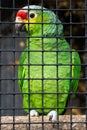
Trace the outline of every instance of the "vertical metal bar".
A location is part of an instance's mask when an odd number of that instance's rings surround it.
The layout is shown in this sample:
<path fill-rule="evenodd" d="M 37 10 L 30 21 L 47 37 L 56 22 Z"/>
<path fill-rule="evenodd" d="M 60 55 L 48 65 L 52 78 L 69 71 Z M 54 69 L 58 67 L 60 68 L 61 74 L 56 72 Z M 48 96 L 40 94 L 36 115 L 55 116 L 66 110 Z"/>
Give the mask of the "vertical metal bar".
<path fill-rule="evenodd" d="M 30 39 L 31 37 L 27 38 L 29 40 L 25 42 L 28 42 L 28 46 L 27 47 L 29 49 L 27 50 L 28 52 L 25 52 L 25 53 L 28 53 L 28 59 L 27 59 L 28 61 L 25 66 L 28 66 L 28 79 L 27 80 L 28 80 L 28 92 L 27 93 L 28 94 L 28 100 L 29 102 L 28 102 L 28 108 L 30 112 L 30 108 L 31 106 L 30 106 L 30 97 L 31 97 L 31 94 L 30 91 L 31 89 L 30 86 L 32 85 L 30 84 L 30 75 L 31 75 L 31 71 L 30 71 L 30 59 L 31 57 L 30 57 L 31 50 L 30 50 Z M 30 130 L 31 128 L 30 128 L 30 113 L 28 118 L 28 127 L 29 127 L 28 129 Z M 29 20 L 28 20 L 28 33 L 30 29 Z M 30 3 L 29 0 L 27 2 L 28 3 L 28 9 L 30 11 L 29 5 L 30 5 Z M 26 36 L 25 37 L 26 38 Z M 28 14 L 29 15 L 29 14 Z M 29 16 L 28 16 L 29 17 Z"/>
<path fill-rule="evenodd" d="M 58 22 L 58 18 L 59 20 L 58 14 L 58 10 L 57 12 L 58 6 L 58 1 L 56 0 L 56 4 L 55 2 L 56 6 L 56 90 L 57 94 L 56 92 L 57 98 L 57 105 L 56 103 L 57 107 L 57 112 L 59 113 L 59 104 L 58 91 L 59 91 L 58 88 L 58 79 L 57 81 L 58 77 L 58 25 L 59 27 Z M 59 114 L 58 116 L 58 123 L 57 124 L 59 130 L 59 124 L 60 126 L 59 121 Z"/>
<path fill-rule="evenodd" d="M 43 39 L 44 41 L 43 37 L 40 37 L 42 38 L 42 130 L 44 130 L 44 108 L 45 110 L 44 105 L 44 46 Z M 43 0 L 41 0 L 42 10 L 42 36 L 43 36 L 43 10 L 44 12 L 43 5 Z"/>
<path fill-rule="evenodd" d="M 71 81 L 72 77 L 72 51 L 70 51 L 70 79 L 71 77 L 70 82 L 70 130 L 72 130 L 72 79 Z M 70 37 L 72 37 L 72 0 L 70 0 Z M 70 39 L 70 50 L 72 50 L 72 39 Z"/>
<path fill-rule="evenodd" d="M 85 58 L 86 62 L 85 60 L 85 64 L 87 64 L 87 0 L 85 0 L 85 52 L 86 50 Z M 86 89 L 86 106 L 85 107 L 87 108 L 87 65 L 85 65 L 85 75 L 86 81 L 85 79 Z M 86 113 L 85 111 L 86 117 L 86 130 L 87 130 L 87 110 L 86 108 Z"/>
<path fill-rule="evenodd" d="M 13 82 L 13 130 L 15 130 L 15 85 L 16 87 L 15 80 L 15 51 L 13 53 L 13 60 L 14 64 L 13 71 L 13 79 L 14 77 Z M 13 43 L 14 51 L 15 49 L 15 37 L 13 37 Z M 13 10 L 15 7 L 15 0 L 13 0 L 13 5 L 12 3 L 13 6 Z M 13 35 L 15 31 L 14 32 L 14 27 L 13 30 Z M 13 20 L 14 22 L 14 18 L 13 16 Z"/>
<path fill-rule="evenodd" d="M 0 67 L 0 94 L 1 92 L 1 65 Z M 1 130 L 1 108 L 0 110 L 0 130 Z M 1 59 L 1 50 L 0 53 L 0 64 L 2 62 Z M 0 95 L 0 109 L 1 107 L 1 93 Z M 1 22 L 1 9 L 0 11 L 0 24 Z M 1 0 L 0 1 L 0 9 L 1 7 Z M 0 50 L 1 48 L 1 42 L 0 44 Z M 1 41 L 1 37 L 0 39 Z M 0 31 L 0 33 L 1 33 L 1 32 Z"/>

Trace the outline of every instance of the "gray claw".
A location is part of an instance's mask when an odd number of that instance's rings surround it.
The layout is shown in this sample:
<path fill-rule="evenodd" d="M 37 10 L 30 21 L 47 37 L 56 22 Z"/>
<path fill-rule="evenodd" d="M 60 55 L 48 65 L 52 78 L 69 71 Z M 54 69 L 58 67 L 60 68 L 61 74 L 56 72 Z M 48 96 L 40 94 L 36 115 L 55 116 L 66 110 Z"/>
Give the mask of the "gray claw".
<path fill-rule="evenodd" d="M 53 110 L 54 111 L 50 111 L 47 115 L 49 117 L 49 121 L 50 119 L 54 124 L 57 120 L 57 112 Z"/>
<path fill-rule="evenodd" d="M 39 116 L 39 114 L 36 110 L 32 110 L 30 111 L 30 115 L 31 117 L 35 116 Z"/>

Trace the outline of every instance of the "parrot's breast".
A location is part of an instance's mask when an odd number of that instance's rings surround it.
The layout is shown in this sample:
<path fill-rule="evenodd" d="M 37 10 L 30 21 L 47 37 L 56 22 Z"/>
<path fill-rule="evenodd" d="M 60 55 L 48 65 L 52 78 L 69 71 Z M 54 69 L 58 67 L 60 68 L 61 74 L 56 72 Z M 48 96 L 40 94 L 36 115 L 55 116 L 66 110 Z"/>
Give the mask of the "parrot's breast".
<path fill-rule="evenodd" d="M 59 56 L 58 57 L 56 52 L 44 52 L 44 54 L 43 54 L 40 52 L 34 53 L 36 52 L 32 52 L 30 55 L 30 79 L 31 77 L 30 84 L 30 91 L 34 93 L 35 94 L 31 94 L 31 98 L 33 103 L 34 101 L 33 107 L 38 108 L 42 108 L 42 104 L 44 104 L 44 108 L 45 108 L 44 112 L 45 114 L 49 112 L 53 107 L 53 109 L 56 108 L 61 107 L 66 105 L 66 101 L 68 96 L 68 94 L 57 94 L 60 93 L 68 92 L 69 90 L 70 83 L 69 80 L 65 80 L 62 78 L 66 78 L 66 79 L 70 77 L 70 67 L 68 66 L 63 65 L 64 63 L 64 58 L 61 57 L 61 55 Z M 61 113 L 64 111 L 64 107 L 63 109 L 60 109 L 58 113 L 60 114 Z M 42 113 L 42 110 L 38 110 L 39 113 Z M 67 56 L 65 60 L 69 59 L 69 56 Z M 42 54 L 44 58 L 42 61 Z M 65 56 L 65 54 L 62 54 L 62 56 Z M 59 106 L 58 104 L 59 101 Z M 69 62 L 69 60 L 67 61 Z M 63 79 L 60 79 L 61 78 Z"/>

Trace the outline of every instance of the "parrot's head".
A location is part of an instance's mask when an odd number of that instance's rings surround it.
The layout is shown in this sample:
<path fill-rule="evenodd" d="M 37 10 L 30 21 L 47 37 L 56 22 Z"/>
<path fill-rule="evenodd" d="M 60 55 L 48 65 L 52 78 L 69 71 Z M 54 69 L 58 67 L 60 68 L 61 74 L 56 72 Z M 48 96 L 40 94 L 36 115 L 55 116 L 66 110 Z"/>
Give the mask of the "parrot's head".
<path fill-rule="evenodd" d="M 16 15 L 15 24 L 16 32 L 19 33 L 20 31 L 24 31 L 25 30 L 27 34 L 29 34 L 31 36 L 49 36 L 60 35 L 58 36 L 62 35 L 63 30 L 63 26 L 61 22 L 54 13 L 54 12 L 45 8 L 40 7 L 42 6 L 33 5 L 29 5 L 31 6 L 26 6 L 19 10 Z"/>

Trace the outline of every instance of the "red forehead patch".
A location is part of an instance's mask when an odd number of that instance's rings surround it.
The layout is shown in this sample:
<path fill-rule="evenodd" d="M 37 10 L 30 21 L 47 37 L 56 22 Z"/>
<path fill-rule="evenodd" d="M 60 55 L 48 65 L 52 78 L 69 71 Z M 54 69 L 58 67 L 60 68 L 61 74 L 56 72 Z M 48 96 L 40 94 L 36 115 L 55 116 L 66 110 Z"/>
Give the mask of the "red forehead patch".
<path fill-rule="evenodd" d="M 28 19 L 28 17 L 27 12 L 23 11 L 18 11 L 17 15 L 15 16 L 20 17 L 22 18 L 20 19 Z"/>

